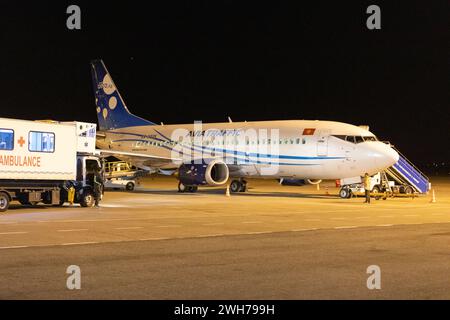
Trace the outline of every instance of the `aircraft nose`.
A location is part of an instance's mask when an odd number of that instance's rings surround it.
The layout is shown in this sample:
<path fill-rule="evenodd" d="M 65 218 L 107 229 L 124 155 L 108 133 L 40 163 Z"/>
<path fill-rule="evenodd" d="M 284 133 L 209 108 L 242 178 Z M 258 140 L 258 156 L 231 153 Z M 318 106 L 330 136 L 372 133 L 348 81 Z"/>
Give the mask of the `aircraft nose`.
<path fill-rule="evenodd" d="M 364 143 L 360 145 L 360 150 L 359 154 L 362 155 L 360 159 L 362 163 L 361 168 L 364 168 L 365 172 L 372 174 L 379 172 L 388 168 L 392 166 L 399 161 L 399 154 L 388 144 L 382 142 L 376 141 L 378 142 L 370 142 Z"/>
<path fill-rule="evenodd" d="M 388 145 L 385 146 L 389 148 L 388 149 L 386 152 L 386 158 L 390 160 L 388 160 L 390 164 L 389 166 L 391 166 L 398 162 L 400 157 L 398 153 L 398 152 Z"/>
<path fill-rule="evenodd" d="M 399 159 L 399 155 L 390 145 L 383 143 L 379 142 L 381 143 L 377 146 L 377 156 L 375 157 L 375 161 L 377 165 L 380 169 L 384 169 L 390 167 L 396 163 L 397 163 Z"/>

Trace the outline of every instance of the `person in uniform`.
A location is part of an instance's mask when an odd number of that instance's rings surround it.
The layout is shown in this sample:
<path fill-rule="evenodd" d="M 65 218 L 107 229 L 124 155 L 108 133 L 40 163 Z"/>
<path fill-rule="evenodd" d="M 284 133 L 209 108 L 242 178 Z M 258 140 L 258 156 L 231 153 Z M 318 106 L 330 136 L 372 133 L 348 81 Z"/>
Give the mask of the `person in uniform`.
<path fill-rule="evenodd" d="M 363 203 L 369 203 L 370 205 L 370 189 L 371 179 L 368 173 L 365 173 L 363 180 L 365 192 L 365 202 Z"/>
<path fill-rule="evenodd" d="M 95 207 L 99 207 L 99 202 L 101 198 L 103 190 L 103 185 L 104 183 L 103 178 L 101 172 L 101 168 L 97 167 L 96 168 L 94 174 L 93 180 L 94 182 L 94 191 Z"/>

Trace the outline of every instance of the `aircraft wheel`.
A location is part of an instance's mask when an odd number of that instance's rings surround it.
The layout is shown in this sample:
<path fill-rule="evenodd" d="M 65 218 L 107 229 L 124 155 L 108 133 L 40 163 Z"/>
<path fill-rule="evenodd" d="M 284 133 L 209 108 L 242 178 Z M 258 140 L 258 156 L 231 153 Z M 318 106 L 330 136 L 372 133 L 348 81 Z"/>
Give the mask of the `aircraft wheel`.
<path fill-rule="evenodd" d="M 194 193 L 198 191 L 198 186 L 190 186 L 189 185 L 188 190 L 190 193 Z"/>
<path fill-rule="evenodd" d="M 178 192 L 183 193 L 187 191 L 188 191 L 188 187 L 183 184 L 184 183 L 179 182 L 178 187 Z"/>
<path fill-rule="evenodd" d="M 233 180 L 230 185 L 230 192 L 235 193 L 240 192 L 240 191 L 242 187 L 242 183 L 238 180 Z"/>
<path fill-rule="evenodd" d="M 247 181 L 243 180 L 242 180 L 241 184 L 241 188 L 240 188 L 239 192 L 246 192 L 247 190 Z"/>

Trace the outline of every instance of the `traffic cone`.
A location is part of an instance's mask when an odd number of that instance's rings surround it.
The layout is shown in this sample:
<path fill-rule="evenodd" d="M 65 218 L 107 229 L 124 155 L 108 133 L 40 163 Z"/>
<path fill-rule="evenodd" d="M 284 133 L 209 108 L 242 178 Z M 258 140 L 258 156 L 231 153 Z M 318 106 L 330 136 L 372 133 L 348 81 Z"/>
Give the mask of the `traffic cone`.
<path fill-rule="evenodd" d="M 435 191 L 433 188 L 432 193 L 432 198 L 430 202 L 431 203 L 436 203 Z"/>
<path fill-rule="evenodd" d="M 226 187 L 226 191 L 225 195 L 228 197 L 230 197 L 229 183 L 228 185 L 227 183 Z"/>

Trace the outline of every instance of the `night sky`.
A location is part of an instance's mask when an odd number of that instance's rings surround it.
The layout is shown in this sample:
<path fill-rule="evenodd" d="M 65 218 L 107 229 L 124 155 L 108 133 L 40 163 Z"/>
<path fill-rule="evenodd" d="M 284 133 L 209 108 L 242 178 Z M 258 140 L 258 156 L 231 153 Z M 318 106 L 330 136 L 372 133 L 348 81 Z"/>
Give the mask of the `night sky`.
<path fill-rule="evenodd" d="M 195 1 L 98 1 L 94 4 L 80 1 L 36 1 L 28 3 L 0 4 L 0 49 L 1 117 L 32 119 L 75 120 L 97 122 L 90 73 L 89 60 L 99 58 L 104 60 L 131 112 L 155 122 L 174 123 L 189 123 L 195 120 L 207 122 L 224 122 L 229 115 L 234 121 L 253 120 L 302 119 L 334 120 L 357 124 L 367 124 L 377 136 L 394 144 L 415 163 L 450 162 L 449 70 L 450 42 L 450 1 L 329 1 L 293 2 Z M 80 5 L 82 30 L 71 31 L 66 28 L 66 7 L 71 4 Z M 374 3 L 381 7 L 381 30 L 370 31 L 366 27 L 366 7 Z"/>

